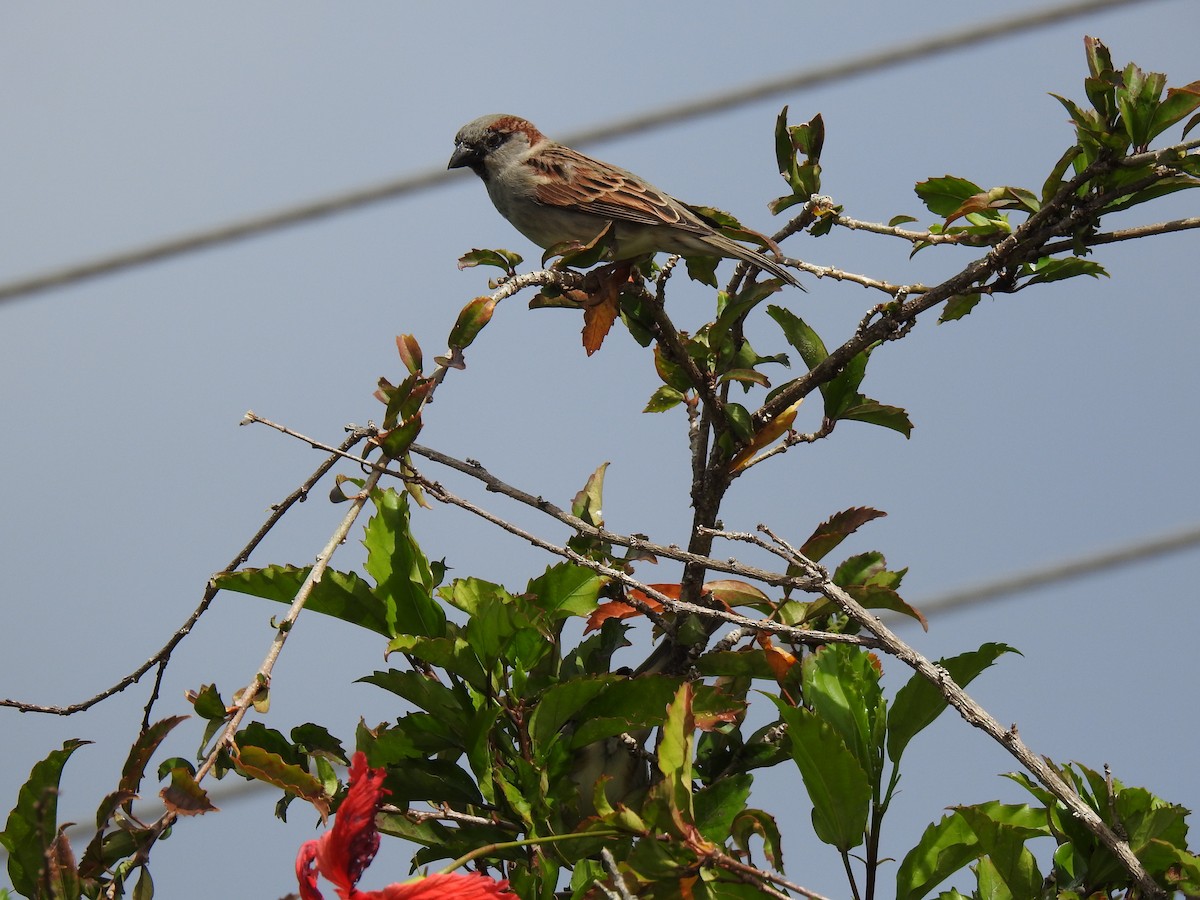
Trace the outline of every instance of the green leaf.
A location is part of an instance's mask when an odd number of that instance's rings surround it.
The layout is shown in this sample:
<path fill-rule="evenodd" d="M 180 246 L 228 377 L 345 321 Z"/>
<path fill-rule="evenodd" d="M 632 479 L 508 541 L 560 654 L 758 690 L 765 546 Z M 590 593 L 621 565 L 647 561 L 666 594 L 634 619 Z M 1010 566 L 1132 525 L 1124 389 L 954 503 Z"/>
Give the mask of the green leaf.
<path fill-rule="evenodd" d="M 734 821 L 740 817 L 745 810 L 753 779 L 748 772 L 719 779 L 713 784 L 696 792 L 693 798 L 697 827 L 703 836 L 714 843 L 721 844 L 730 836 Z"/>
<path fill-rule="evenodd" d="M 118 790 L 135 794 L 139 793 L 146 766 L 162 741 L 177 725 L 186 720 L 187 716 L 176 716 L 158 721 L 140 734 L 131 747 L 123 768 Z"/>
<path fill-rule="evenodd" d="M 604 462 L 589 477 L 583 489 L 574 496 L 572 503 L 572 514 L 588 523 L 597 527 L 603 527 L 602 499 L 604 478 L 609 462 Z"/>
<path fill-rule="evenodd" d="M 1063 258 L 1044 257 L 1032 263 L 1026 263 L 1021 266 L 1021 277 L 1032 276 L 1025 284 L 1029 285 L 1052 282 L 1082 275 L 1086 275 L 1096 278 L 1102 275 L 1108 277 L 1107 271 L 1099 264 L 1093 261 L 1071 256 Z"/>
<path fill-rule="evenodd" d="M 248 744 L 239 747 L 236 760 L 239 769 L 258 780 L 268 783 L 294 794 L 310 802 L 323 814 L 328 811 L 331 798 L 326 795 L 323 782 L 312 775 L 302 766 L 288 761 L 283 757 L 260 746 Z"/>
<path fill-rule="evenodd" d="M 367 582 L 354 574 L 326 570 L 324 577 L 316 584 L 306 606 L 307 610 L 331 616 L 390 637 L 393 633 L 391 623 L 394 619 L 395 612 L 377 596 Z M 312 567 L 269 566 L 261 569 L 250 568 L 214 576 L 214 584 L 221 589 L 239 592 L 290 605 L 310 572 Z"/>
<path fill-rule="evenodd" d="M 782 839 L 775 819 L 762 810 L 750 809 L 739 815 L 728 832 L 740 849 L 748 854 L 750 847 L 750 838 L 755 835 L 762 837 L 764 855 L 769 863 L 783 873 Z"/>
<path fill-rule="evenodd" d="M 915 185 L 915 192 L 928 209 L 937 216 L 944 218 L 951 215 L 970 198 L 983 192 L 980 186 L 968 180 L 953 176 L 948 175 L 938 178 L 932 178 Z"/>
<path fill-rule="evenodd" d="M 936 687 L 919 674 L 914 674 L 896 694 L 888 720 L 887 753 L 892 761 L 898 763 L 903 751 L 914 736 L 934 721 L 948 706 L 946 699 Z M 977 650 L 964 653 L 951 658 L 940 660 L 935 664 L 945 669 L 961 687 L 965 687 L 979 674 L 989 667 L 1001 656 L 1007 653 L 1020 653 L 1014 648 L 1004 643 L 985 643 Z"/>
<path fill-rule="evenodd" d="M 663 385 L 656 390 L 641 412 L 648 413 L 658 413 L 667 411 L 677 406 L 685 399 L 683 394 L 674 388 Z"/>
<path fill-rule="evenodd" d="M 1024 807 L 1011 808 L 995 802 L 972 807 L 961 807 L 956 810 L 974 831 L 980 848 L 990 865 L 980 869 L 980 886 L 984 887 L 985 879 L 1002 886 L 1014 898 L 1038 897 L 1040 893 L 1043 879 L 1032 853 L 1025 845 L 1027 840 L 1049 834 L 1045 819 L 1045 812 Z M 1016 815 L 1026 821 L 1012 825 L 1010 817 Z M 984 890 L 985 895 L 997 896 L 996 892 Z"/>
<path fill-rule="evenodd" d="M 880 426 L 900 433 L 907 438 L 911 436 L 913 425 L 905 410 L 901 408 L 882 404 L 858 394 L 856 402 L 849 405 L 837 416 L 838 420 L 852 420 Z"/>
<path fill-rule="evenodd" d="M 497 302 L 493 297 L 479 296 L 468 302 L 460 312 L 448 338 L 448 347 L 460 350 L 470 346 L 483 328 L 490 322 Z"/>
<path fill-rule="evenodd" d="M 372 491 L 371 498 L 377 512 L 366 525 L 363 544 L 367 551 L 365 569 L 376 581 L 374 596 L 382 601 L 386 610 L 389 637 L 401 633 L 438 636 L 445 630 L 445 612 L 432 596 L 434 581 L 428 560 L 411 533 L 407 498 L 393 489 Z"/>
<path fill-rule="evenodd" d="M 752 419 L 749 412 L 743 405 L 731 402 L 726 404 L 725 412 L 734 434 L 738 439 L 744 442 L 749 442 L 754 436 Z"/>
<path fill-rule="evenodd" d="M 400 633 L 388 643 L 387 654 L 398 652 L 412 655 L 433 666 L 440 667 L 461 677 L 478 690 L 489 689 L 487 671 L 473 647 L 462 637 L 428 638 Z"/>
<path fill-rule="evenodd" d="M 596 608 L 600 591 L 607 581 L 592 570 L 569 562 L 563 562 L 548 567 L 542 575 L 529 581 L 526 591 L 531 603 L 555 620 L 574 616 L 583 617 L 588 615 Z"/>
<path fill-rule="evenodd" d="M 10 813 L 4 831 L 0 833 L 0 843 L 8 853 L 8 873 L 15 891 L 27 897 L 41 896 L 39 885 L 45 865 L 46 854 L 56 840 L 58 788 L 63 768 L 75 750 L 90 742 L 76 739 L 64 741 L 62 750 L 53 751 L 33 766 L 29 777 L 19 791 L 17 803 Z"/>
<path fill-rule="evenodd" d="M 635 678 L 620 678 L 610 684 L 580 710 L 577 717 L 578 722 L 571 739 L 571 748 L 577 749 L 595 741 L 659 725 L 663 722 L 666 709 L 678 690 L 680 679 L 653 675 L 646 675 Z"/>
<path fill-rule="evenodd" d="M 418 800 L 439 803 L 481 805 L 483 800 L 472 776 L 451 760 L 414 758 L 405 760 L 401 766 L 389 769 L 384 784 L 390 793 L 389 802 L 397 804 Z"/>
<path fill-rule="evenodd" d="M 946 303 L 941 314 L 938 319 L 938 324 L 961 319 L 968 315 L 980 301 L 982 296 L 979 292 L 964 294 L 959 294 L 951 297 Z"/>
<path fill-rule="evenodd" d="M 588 704 L 621 678 L 615 674 L 589 677 L 579 677 L 559 683 L 547 689 L 542 696 L 529 720 L 529 734 L 535 750 L 548 747 L 560 730 Z"/>
<path fill-rule="evenodd" d="M 667 785 L 671 808 L 675 819 L 690 823 L 694 822 L 692 790 L 692 773 L 693 751 L 696 730 L 692 712 L 693 686 L 690 682 L 683 682 L 666 708 L 666 717 L 661 729 L 657 752 L 657 763 Z"/>
<path fill-rule="evenodd" d="M 458 259 L 459 270 L 482 265 L 498 267 L 510 275 L 516 275 L 516 267 L 520 265 L 523 259 L 520 255 L 503 249 L 473 249 Z"/>
<path fill-rule="evenodd" d="M 930 825 L 925 831 L 916 846 L 906 854 L 897 871 L 896 900 L 919 900 L 930 892 L 934 887 L 981 855 L 976 835 L 962 816 L 953 813 Z"/>
<path fill-rule="evenodd" d="M 814 561 L 819 561 L 835 548 L 847 537 L 872 520 L 886 516 L 885 512 L 867 507 L 855 507 L 835 514 L 817 527 L 800 548 L 801 554 Z"/>
<path fill-rule="evenodd" d="M 449 730 L 458 733 L 465 732 L 471 710 L 464 707 L 464 699 L 452 689 L 415 671 L 403 671 L 392 669 L 384 671 L 378 670 L 372 674 L 358 679 L 358 683 L 371 684 L 393 693 L 407 700 L 418 708 L 432 715 Z"/>
<path fill-rule="evenodd" d="M 693 280 L 713 288 L 717 287 L 716 269 L 720 261 L 720 257 L 712 256 L 689 255 L 683 258 L 689 277 Z"/>
<path fill-rule="evenodd" d="M 767 314 L 778 323 L 789 343 L 799 352 L 805 364 L 811 371 L 829 355 L 821 338 L 801 319 L 789 310 L 783 307 L 772 305 L 767 308 Z"/>
<path fill-rule="evenodd" d="M 803 695 L 806 703 L 821 719 L 835 730 L 854 755 L 873 786 L 878 785 L 882 767 L 884 729 L 887 717 L 887 708 L 882 696 L 878 663 L 868 651 L 846 645 L 828 645 L 804 657 L 802 665 Z"/>
<path fill-rule="evenodd" d="M 832 727 L 807 709 L 793 707 L 773 697 L 788 728 L 788 740 L 793 758 L 798 767 L 813 806 L 813 825 L 818 839 L 846 853 L 863 842 L 872 795 L 872 789 L 867 775 L 855 755 Z"/>

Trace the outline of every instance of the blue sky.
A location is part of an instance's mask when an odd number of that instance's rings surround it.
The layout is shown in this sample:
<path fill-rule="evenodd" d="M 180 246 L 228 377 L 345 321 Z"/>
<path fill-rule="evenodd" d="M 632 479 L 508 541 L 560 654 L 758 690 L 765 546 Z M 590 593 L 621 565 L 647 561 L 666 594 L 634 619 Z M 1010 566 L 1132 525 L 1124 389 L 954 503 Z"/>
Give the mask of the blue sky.
<path fill-rule="evenodd" d="M 0 111 L 8 133 L 0 193 L 0 281 L 445 163 L 459 125 L 485 112 L 517 112 L 555 135 L 1043 4 L 757 3 L 750 12 L 712 4 L 495 4 L 470 1 L 447 6 L 404 4 L 29 5 L 7 9 L 0 37 Z M 320 460 L 305 445 L 238 422 L 246 408 L 332 443 L 346 424 L 379 417 L 374 380 L 399 373 L 392 336 L 412 332 L 435 354 L 464 302 L 487 289 L 483 270 L 458 271 L 455 259 L 471 247 L 510 247 L 534 262 L 540 255 L 494 212 L 473 175 L 372 208 L 0 305 L 0 409 L 3 413 L 0 558 L 7 575 L 0 695 L 47 703 L 72 703 L 115 681 L 158 649 L 264 517 Z M 924 596 L 1197 522 L 1195 232 L 1099 249 L 1111 279 L 1078 279 L 986 303 L 965 321 L 936 328 L 931 320 L 875 356 L 864 391 L 911 412 L 913 438 L 855 424 L 741 478 L 722 516 L 731 529 L 767 522 L 800 540 L 830 513 L 858 504 L 888 510 L 849 549 L 883 549 L 892 565 L 909 567 L 905 597 L 919 606 Z M 758 229 L 772 226 L 765 202 L 783 192 L 774 167 L 771 127 L 784 102 L 797 122 L 820 111 L 827 124 L 823 188 L 853 216 L 876 221 L 922 212 L 912 184 L 948 172 L 980 183 L 1037 187 L 1073 137 L 1052 92 L 1082 98 L 1083 34 L 1105 39 L 1119 64 L 1130 59 L 1181 84 L 1199 78 L 1187 0 L 1157 0 L 586 148 L 689 201 L 727 208 Z M 1002 640 L 1022 649 L 976 681 L 971 693 L 1040 753 L 1099 767 L 1193 809 L 1200 805 L 1200 775 L 1183 764 L 1200 738 L 1194 707 L 1194 551 L 938 618 L 903 633 L 931 658 Z M 423 442 L 460 457 L 475 457 L 508 482 L 563 503 L 609 460 L 605 513 L 612 528 L 682 543 L 689 520 L 683 415 L 638 413 L 657 383 L 646 353 L 618 331 L 592 359 L 582 353 L 574 314 L 527 310 L 521 298 L 506 302 L 427 414 Z M 240 896 L 279 896 L 292 889 L 291 860 L 314 823 L 297 805 L 286 826 L 270 816 L 274 797 L 258 797 L 182 825 L 153 855 L 160 896 L 208 896 L 196 865 L 240 884 Z M 383 664 L 381 642 L 340 623 L 306 616 L 277 668 L 269 726 L 321 721 L 350 741 L 355 723 L 395 717 L 387 695 L 353 680 Z M 89 713 L 66 720 L 0 711 L 5 750 L 0 807 L 10 809 L 28 767 L 70 736 L 94 740 L 69 763 L 61 815 L 83 820 L 115 783 L 149 688 L 139 685 Z M 948 717 L 915 742 L 884 845 L 899 857 L 948 804 L 1020 796 L 998 774 L 1016 764 L 981 734 Z M 186 713 L 183 691 L 214 680 L 227 695 L 247 681 L 267 649 L 273 604 L 225 594 L 175 655 L 157 714 Z M 429 553 L 468 573 L 520 588 L 550 560 L 450 509 L 418 513 L 414 527 Z M 865 234 L 792 241 L 793 256 L 898 282 L 935 282 L 971 259 L 968 250 L 925 251 L 909 261 L 906 245 Z M 844 895 L 837 857 L 811 837 L 800 781 L 783 779 L 755 795 L 784 825 L 789 872 L 813 890 Z M 314 495 L 266 542 L 254 561 L 306 563 L 323 545 L 342 511 Z M 876 299 L 855 286 L 806 279 L 810 293 L 785 298 L 833 344 Z M 670 304 L 684 328 L 702 321 L 711 301 L 703 289 L 676 278 Z M 1197 200 L 1186 191 L 1109 224 L 1118 227 L 1194 214 Z M 387 846 L 371 876 L 406 875 L 404 848 Z M 556 540 L 562 530 L 477 493 L 476 497 Z M 191 756 L 202 729 L 189 722 L 169 749 Z M 353 540 L 334 564 L 351 568 L 362 556 Z M 817 409 L 803 410 L 799 427 L 815 427 Z"/>

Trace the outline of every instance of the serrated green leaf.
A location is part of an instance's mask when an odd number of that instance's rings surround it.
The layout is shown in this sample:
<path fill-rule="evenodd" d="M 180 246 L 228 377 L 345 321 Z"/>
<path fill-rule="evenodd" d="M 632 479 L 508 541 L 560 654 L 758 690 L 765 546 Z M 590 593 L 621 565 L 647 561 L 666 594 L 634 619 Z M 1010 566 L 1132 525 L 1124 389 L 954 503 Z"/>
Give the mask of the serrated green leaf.
<path fill-rule="evenodd" d="M 548 614 L 554 620 L 575 616 L 587 616 L 596 608 L 600 591 L 607 580 L 590 569 L 567 561 L 548 567 L 542 575 L 529 581 L 526 591 L 531 603 Z"/>
<path fill-rule="evenodd" d="M 401 633 L 435 636 L 443 634 L 445 626 L 445 612 L 432 596 L 434 580 L 427 559 L 411 533 L 407 498 L 393 489 L 373 491 L 371 497 L 377 513 L 367 522 L 362 543 L 368 552 L 364 567 L 376 582 L 372 596 L 382 603 L 385 613 L 389 637 Z"/>
<path fill-rule="evenodd" d="M 806 704 L 826 723 L 834 729 L 854 755 L 872 785 L 878 785 L 881 772 L 883 751 L 882 743 L 887 712 L 879 680 L 881 674 L 870 652 L 846 645 L 829 645 L 805 656 L 802 663 L 803 693 Z"/>
<path fill-rule="evenodd" d="M 921 900 L 937 885 L 981 855 L 976 835 L 964 818 L 955 813 L 946 816 L 926 829 L 916 846 L 906 854 L 897 871 L 896 900 Z"/>
<path fill-rule="evenodd" d="M 798 767 L 813 806 L 812 816 L 815 833 L 820 840 L 846 852 L 862 844 L 873 792 L 868 777 L 855 755 L 831 726 L 807 709 L 794 707 L 776 699 L 781 716 L 788 726 L 788 740 L 792 756 Z"/>
<path fill-rule="evenodd" d="M 1044 257 L 1033 263 L 1027 263 L 1021 266 L 1021 276 L 1032 275 L 1026 283 L 1030 285 L 1051 282 L 1084 275 L 1096 278 L 1102 275 L 1108 277 L 1107 271 L 1099 264 L 1093 261 L 1071 256 L 1072 257 L 1056 258 Z"/>
<path fill-rule="evenodd" d="M 817 527 L 800 548 L 800 553 L 812 561 L 819 561 L 840 544 L 845 538 L 854 533 L 867 522 L 886 516 L 885 512 L 867 507 L 855 507 L 835 514 Z"/>
<path fill-rule="evenodd" d="M 968 180 L 954 176 L 947 175 L 920 182 L 915 186 L 916 194 L 930 211 L 940 217 L 944 218 L 952 214 L 969 198 L 984 192 L 980 186 Z"/>
<path fill-rule="evenodd" d="M 938 324 L 961 319 L 968 315 L 982 299 L 982 294 L 977 293 L 961 294 L 953 296 L 947 301 L 938 320 Z"/>
<path fill-rule="evenodd" d="M 946 698 L 936 687 L 919 674 L 914 674 L 895 696 L 888 721 L 887 752 L 892 762 L 898 762 L 905 748 L 914 736 L 934 721 L 947 707 Z M 945 669 L 960 686 L 964 687 L 1005 653 L 1020 653 L 1014 647 L 1001 643 L 985 643 L 977 650 L 940 660 L 935 664 Z"/>
<path fill-rule="evenodd" d="M 305 609 L 343 620 L 386 636 L 391 636 L 392 630 L 389 620 L 394 614 L 382 600 L 376 596 L 368 583 L 353 573 L 345 573 L 327 569 L 323 579 L 315 585 Z M 311 571 L 311 567 L 270 566 L 260 569 L 249 568 L 214 577 L 214 583 L 221 589 L 239 592 L 290 605 L 303 582 Z"/>

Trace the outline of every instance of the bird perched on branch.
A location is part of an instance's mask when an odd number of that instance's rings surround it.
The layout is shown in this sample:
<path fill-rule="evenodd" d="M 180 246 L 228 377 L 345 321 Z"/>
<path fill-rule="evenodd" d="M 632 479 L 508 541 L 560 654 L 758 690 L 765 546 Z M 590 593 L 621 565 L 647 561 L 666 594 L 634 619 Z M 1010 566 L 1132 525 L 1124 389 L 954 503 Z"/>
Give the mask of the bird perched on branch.
<path fill-rule="evenodd" d="M 631 173 L 585 155 L 545 137 L 530 121 L 511 115 L 495 114 L 478 118 L 459 129 L 448 168 L 468 167 L 483 180 L 494 206 L 520 232 L 545 250 L 568 241 L 588 246 L 606 231 L 612 258 L 617 262 L 634 260 L 660 252 L 691 256 L 712 256 L 738 259 L 803 289 L 794 275 L 773 259 L 743 245 L 720 232 L 715 221 Z M 770 239 L 742 229 L 741 232 L 779 253 Z"/>

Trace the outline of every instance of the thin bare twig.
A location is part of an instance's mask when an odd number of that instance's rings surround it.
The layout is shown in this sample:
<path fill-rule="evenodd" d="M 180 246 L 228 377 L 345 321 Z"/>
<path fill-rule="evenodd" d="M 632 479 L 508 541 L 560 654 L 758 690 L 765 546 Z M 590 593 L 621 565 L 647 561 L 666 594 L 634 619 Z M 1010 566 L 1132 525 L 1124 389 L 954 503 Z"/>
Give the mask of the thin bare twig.
<path fill-rule="evenodd" d="M 1062 778 L 1056 769 L 1042 757 L 1033 753 L 1021 739 L 1015 727 L 1005 728 L 959 686 L 945 669 L 933 663 L 897 636 L 844 590 L 833 583 L 823 567 L 809 559 L 767 527 L 760 524 L 759 530 L 766 534 L 793 563 L 819 582 L 819 592 L 838 606 L 850 617 L 879 638 L 885 651 L 913 669 L 937 688 L 968 724 L 981 729 L 1007 750 L 1070 810 L 1072 814 L 1114 854 L 1143 890 L 1150 896 L 1160 896 L 1164 892 L 1149 875 L 1126 842 L 1116 835 Z"/>
<path fill-rule="evenodd" d="M 21 711 L 66 716 L 86 710 L 136 683 L 151 669 L 158 665 L 159 671 L 151 696 L 144 713 L 142 729 L 148 728 L 153 701 L 157 694 L 163 671 L 176 646 L 187 636 L 212 603 L 218 591 L 210 580 L 197 607 L 161 649 L 135 670 L 110 687 L 83 701 L 66 706 L 41 705 L 12 699 L 0 699 L 0 707 L 12 707 Z M 347 451 L 369 434 L 372 430 L 353 428 L 340 448 L 326 448 L 331 455 L 294 491 L 272 508 L 272 512 L 256 533 L 227 566 L 216 574 L 225 574 L 233 571 L 246 562 L 256 547 L 295 503 L 304 501 L 312 488 Z"/>
<path fill-rule="evenodd" d="M 232 748 L 237 729 L 251 707 L 269 691 L 273 669 L 296 622 L 316 584 L 320 582 L 334 553 L 343 543 L 366 502 L 382 475 L 377 469 L 369 474 L 360 493 L 352 499 L 349 508 L 331 537 L 318 556 L 285 615 L 278 623 L 274 637 L 262 663 L 251 680 L 239 693 L 232 706 L 233 712 L 194 776 L 196 782 L 200 783 L 214 767 L 223 751 Z M 128 862 L 130 870 L 147 861 L 151 849 L 160 837 L 178 819 L 175 812 L 167 809 L 150 828 L 152 837 L 143 844 Z M 106 888 L 105 897 L 113 900 L 121 894 L 122 886 L 120 880 L 114 880 Z"/>

